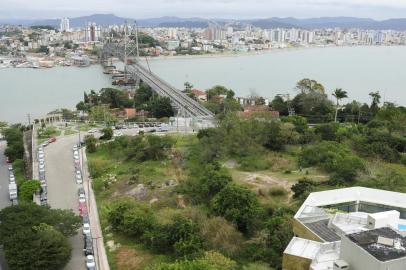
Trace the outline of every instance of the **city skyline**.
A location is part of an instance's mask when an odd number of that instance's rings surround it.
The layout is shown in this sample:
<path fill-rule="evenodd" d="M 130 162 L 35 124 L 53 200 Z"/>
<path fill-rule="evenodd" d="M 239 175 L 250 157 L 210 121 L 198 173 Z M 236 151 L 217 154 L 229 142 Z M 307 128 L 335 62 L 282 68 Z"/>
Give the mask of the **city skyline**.
<path fill-rule="evenodd" d="M 276 17 L 293 17 L 302 18 L 340 16 L 367 17 L 379 20 L 404 17 L 406 13 L 406 2 L 399 0 L 382 1 L 378 0 L 344 0 L 340 1 L 330 0 L 287 0 L 282 2 L 273 0 L 256 0 L 252 1 L 234 0 L 174 0 L 170 1 L 166 0 L 137 0 L 133 1 L 125 0 L 108 1 L 104 0 L 93 0 L 85 1 L 73 0 L 68 2 L 64 1 L 39 0 L 34 2 L 25 0 L 3 0 L 0 4 L 0 18 L 5 19 L 15 18 L 24 19 L 38 19 L 81 16 L 94 13 L 114 13 L 120 16 L 147 18 L 163 16 L 195 17 L 211 18 L 242 19 Z"/>

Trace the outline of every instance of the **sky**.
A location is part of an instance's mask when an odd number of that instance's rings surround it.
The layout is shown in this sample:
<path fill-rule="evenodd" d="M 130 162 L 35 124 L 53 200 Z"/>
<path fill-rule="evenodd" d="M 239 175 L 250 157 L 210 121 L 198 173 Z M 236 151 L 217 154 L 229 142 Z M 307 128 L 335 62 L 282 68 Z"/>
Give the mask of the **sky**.
<path fill-rule="evenodd" d="M 343 16 L 375 18 L 379 20 L 391 18 L 401 18 L 406 17 L 406 0 L 0 0 L 0 18 L 15 19 L 35 19 L 69 17 L 88 15 L 96 13 L 112 13 L 116 15 L 138 19 L 165 16 L 220 18 L 232 18 L 239 19 L 277 17 L 295 17 L 299 18 Z"/>

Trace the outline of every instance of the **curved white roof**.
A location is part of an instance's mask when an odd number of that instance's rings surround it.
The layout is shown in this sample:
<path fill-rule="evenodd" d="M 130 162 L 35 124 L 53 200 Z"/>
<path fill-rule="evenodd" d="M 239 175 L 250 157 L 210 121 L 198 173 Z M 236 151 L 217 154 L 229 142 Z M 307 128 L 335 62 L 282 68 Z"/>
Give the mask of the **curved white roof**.
<path fill-rule="evenodd" d="M 402 208 L 406 209 L 406 193 L 401 193 L 388 191 L 369 188 L 361 187 L 350 187 L 352 188 L 347 188 L 324 191 L 311 193 L 302 205 L 297 213 L 296 212 L 295 218 L 300 217 L 301 213 L 307 206 L 314 207 L 319 207 L 323 206 L 339 204 L 349 202 L 355 202 L 359 201 L 389 206 L 398 208 Z"/>

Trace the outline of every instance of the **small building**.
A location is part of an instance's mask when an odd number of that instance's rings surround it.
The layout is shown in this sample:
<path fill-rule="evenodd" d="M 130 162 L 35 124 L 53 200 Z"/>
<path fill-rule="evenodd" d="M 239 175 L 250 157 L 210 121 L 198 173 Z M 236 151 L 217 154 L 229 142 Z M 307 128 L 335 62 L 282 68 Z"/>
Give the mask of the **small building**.
<path fill-rule="evenodd" d="M 198 99 L 205 102 L 207 101 L 207 93 L 203 91 L 196 89 L 194 89 L 190 91 L 198 98 L 196 99 Z"/>

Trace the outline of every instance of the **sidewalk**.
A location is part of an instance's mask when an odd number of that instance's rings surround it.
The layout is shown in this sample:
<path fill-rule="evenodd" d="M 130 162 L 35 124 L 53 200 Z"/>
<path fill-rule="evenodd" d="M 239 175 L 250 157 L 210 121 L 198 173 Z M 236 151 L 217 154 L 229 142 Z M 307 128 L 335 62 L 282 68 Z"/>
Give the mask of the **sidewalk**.
<path fill-rule="evenodd" d="M 87 204 L 90 223 L 92 235 L 95 254 L 95 258 L 98 270 L 110 270 L 109 266 L 106 252 L 101 228 L 98 213 L 95 196 L 93 190 L 91 186 L 91 181 L 89 175 L 87 163 L 86 149 L 84 146 L 81 150 L 83 155 L 79 155 L 82 157 L 83 169 L 82 175 L 83 179 L 83 185 L 86 193 L 87 199 Z"/>

